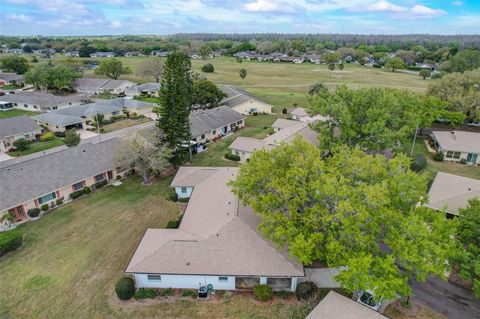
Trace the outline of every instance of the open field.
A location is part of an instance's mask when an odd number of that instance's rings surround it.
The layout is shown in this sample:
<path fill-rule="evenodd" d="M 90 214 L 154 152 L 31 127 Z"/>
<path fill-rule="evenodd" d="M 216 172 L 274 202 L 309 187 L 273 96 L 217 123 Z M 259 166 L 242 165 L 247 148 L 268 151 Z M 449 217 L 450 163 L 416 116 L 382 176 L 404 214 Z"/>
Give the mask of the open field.
<path fill-rule="evenodd" d="M 10 109 L 12 110 L 4 111 L 0 111 L 0 119 L 2 119 L 20 116 L 26 115 L 24 116 L 31 116 L 39 114 L 35 112 L 33 112 L 17 109 Z"/>

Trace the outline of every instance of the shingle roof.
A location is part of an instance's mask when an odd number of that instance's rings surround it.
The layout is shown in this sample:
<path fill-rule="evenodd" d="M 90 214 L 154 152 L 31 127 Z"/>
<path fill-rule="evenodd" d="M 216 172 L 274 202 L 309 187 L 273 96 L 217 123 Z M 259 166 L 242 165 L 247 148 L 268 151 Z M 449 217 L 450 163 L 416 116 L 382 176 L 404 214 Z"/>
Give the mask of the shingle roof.
<path fill-rule="evenodd" d="M 60 126 L 66 126 L 74 124 L 81 123 L 84 121 L 81 117 L 68 115 L 64 114 L 59 114 L 54 111 L 52 112 L 44 113 L 33 117 L 34 120 L 53 125 Z"/>
<path fill-rule="evenodd" d="M 298 121 L 289 120 L 280 118 L 279 118 L 275 120 L 275 121 L 271 126 L 274 128 L 283 129 L 291 126 L 295 126 L 298 125 Z"/>
<path fill-rule="evenodd" d="M 192 137 L 196 137 L 211 131 L 241 120 L 245 119 L 245 116 L 233 110 L 226 106 L 220 106 L 212 109 L 200 110 L 192 111 L 189 116 L 191 132 Z"/>
<path fill-rule="evenodd" d="M 41 106 L 47 106 L 45 107 L 53 106 L 86 100 L 86 96 L 78 94 L 72 94 L 63 96 L 50 94 L 37 91 L 31 92 L 22 92 L 14 94 L 10 94 L 2 96 L 0 96 L 0 101 L 7 102 L 19 103 L 34 104 Z"/>
<path fill-rule="evenodd" d="M 221 105 L 225 105 L 232 108 L 248 101 L 254 100 L 259 102 L 264 103 L 249 93 L 243 90 L 234 87 L 230 85 L 223 85 L 221 89 L 222 89 L 223 92 L 227 94 L 227 98 L 226 96 L 220 103 Z"/>
<path fill-rule="evenodd" d="M 304 109 L 304 108 L 298 107 L 296 108 L 290 112 L 292 115 L 303 116 L 309 116 L 308 112 Z"/>
<path fill-rule="evenodd" d="M 433 131 L 432 133 L 442 149 L 445 150 L 455 151 L 462 152 L 469 152 L 480 153 L 480 133 L 461 131 Z"/>
<path fill-rule="evenodd" d="M 157 92 L 160 90 L 161 84 L 152 82 L 153 83 L 146 83 L 133 86 L 128 89 L 127 90 L 127 91 L 136 92 Z"/>
<path fill-rule="evenodd" d="M 330 291 L 326 297 L 318 304 L 306 318 L 307 319 L 386 319 L 388 318 L 375 311 L 363 305 L 333 291 Z"/>
<path fill-rule="evenodd" d="M 0 140 L 2 138 L 19 134 L 31 133 L 35 131 L 41 130 L 41 128 L 36 122 L 36 121 L 26 116 L 18 116 L 20 117 L 15 117 L 3 119 L 0 120 Z"/>
<path fill-rule="evenodd" d="M 255 215 L 250 207 L 243 207 L 227 185 L 228 181 L 236 178 L 238 168 L 215 167 L 217 168 L 190 167 L 186 168 L 182 167 L 178 173 L 180 177 L 174 179 L 174 184 L 181 186 L 191 186 L 192 181 L 188 176 L 205 170 L 204 178 L 201 182 L 197 176 L 193 180 L 195 184 L 194 189 L 180 226 L 178 230 L 154 229 L 148 229 L 145 234 L 127 267 L 126 272 L 137 273 L 228 275 L 246 276 L 251 275 L 275 277 L 304 277 L 303 267 L 284 252 L 276 249 L 274 245 L 263 237 L 257 230 L 259 217 Z M 182 179 L 187 184 L 181 185 Z"/>
<path fill-rule="evenodd" d="M 96 144 L 85 143 L 68 149 L 16 164 L 0 168 L 0 211 L 2 211 L 21 204 L 25 202 L 55 191 L 66 186 L 70 185 L 112 169 L 116 168 L 116 152 L 121 140 L 117 138 Z"/>
<path fill-rule="evenodd" d="M 106 83 L 110 80 L 109 79 L 93 78 L 80 78 L 75 80 L 75 84 L 74 85 L 77 90 L 90 91 L 95 91 L 101 87 Z"/>
<path fill-rule="evenodd" d="M 425 206 L 438 210 L 446 209 L 446 212 L 451 214 L 458 215 L 458 209 L 466 207 L 468 204 L 468 200 L 476 197 L 480 197 L 480 180 L 468 178 L 442 172 L 438 172 L 432 185 L 429 191 L 429 203 Z"/>
<path fill-rule="evenodd" d="M 266 144 L 264 141 L 253 138 L 247 137 L 238 137 L 229 145 L 229 149 L 231 149 L 243 151 L 251 153 L 251 152 L 262 149 L 270 149 L 274 147 L 274 146 Z"/>
<path fill-rule="evenodd" d="M 18 83 L 23 83 L 23 75 L 19 75 L 14 73 L 0 73 L 0 79 L 5 81 L 8 82 L 15 81 Z"/>
<path fill-rule="evenodd" d="M 133 85 L 133 83 L 129 81 L 123 80 L 117 80 L 113 79 L 111 80 L 110 80 L 103 85 L 102 86 L 101 88 L 104 89 L 115 89 L 126 83 Z"/>

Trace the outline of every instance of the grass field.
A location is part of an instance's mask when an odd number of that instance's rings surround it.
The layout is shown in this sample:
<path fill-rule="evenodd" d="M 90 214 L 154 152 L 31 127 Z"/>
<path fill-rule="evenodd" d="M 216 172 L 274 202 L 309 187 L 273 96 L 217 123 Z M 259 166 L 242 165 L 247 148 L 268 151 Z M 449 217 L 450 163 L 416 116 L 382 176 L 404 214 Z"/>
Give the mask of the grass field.
<path fill-rule="evenodd" d="M 4 111 L 0 111 L 0 119 L 22 116 L 32 116 L 37 114 L 39 113 L 33 112 L 17 109 L 10 109 L 12 110 Z"/>
<path fill-rule="evenodd" d="M 56 137 L 52 140 L 43 142 L 42 141 L 36 142 L 31 143 L 29 149 L 28 149 L 24 151 L 19 151 L 9 152 L 8 155 L 16 157 L 19 156 L 29 155 L 30 154 L 39 152 L 44 151 L 51 148 L 63 145 L 64 143 L 62 138 Z"/>
<path fill-rule="evenodd" d="M 104 133 L 106 133 L 133 126 L 137 125 L 151 121 L 151 119 L 147 118 L 141 118 L 137 119 L 126 119 L 114 122 L 114 123 L 103 125 L 102 128 L 104 129 Z"/>

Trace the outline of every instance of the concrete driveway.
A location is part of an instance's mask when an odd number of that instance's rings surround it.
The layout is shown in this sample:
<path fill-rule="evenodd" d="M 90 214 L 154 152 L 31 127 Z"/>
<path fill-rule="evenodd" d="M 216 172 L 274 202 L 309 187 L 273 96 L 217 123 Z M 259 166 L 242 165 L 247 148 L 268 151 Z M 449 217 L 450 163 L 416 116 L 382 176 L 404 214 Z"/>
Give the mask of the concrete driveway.
<path fill-rule="evenodd" d="M 0 162 L 9 160 L 13 158 L 14 157 L 12 157 L 5 153 L 0 151 Z"/>
<path fill-rule="evenodd" d="M 94 132 L 82 129 L 81 130 L 77 130 L 77 132 L 80 136 L 81 140 L 83 140 L 97 136 L 98 136 L 98 134 Z"/>

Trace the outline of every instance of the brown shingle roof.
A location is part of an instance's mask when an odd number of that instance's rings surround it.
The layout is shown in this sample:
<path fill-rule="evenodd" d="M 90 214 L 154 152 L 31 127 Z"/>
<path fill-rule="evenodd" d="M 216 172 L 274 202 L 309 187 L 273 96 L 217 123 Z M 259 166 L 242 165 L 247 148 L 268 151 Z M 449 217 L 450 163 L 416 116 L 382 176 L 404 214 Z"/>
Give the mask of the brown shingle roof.
<path fill-rule="evenodd" d="M 473 132 L 459 131 L 433 131 L 432 133 L 435 138 L 442 149 L 445 150 L 455 151 L 462 152 L 467 152 L 480 153 L 480 133 Z"/>

